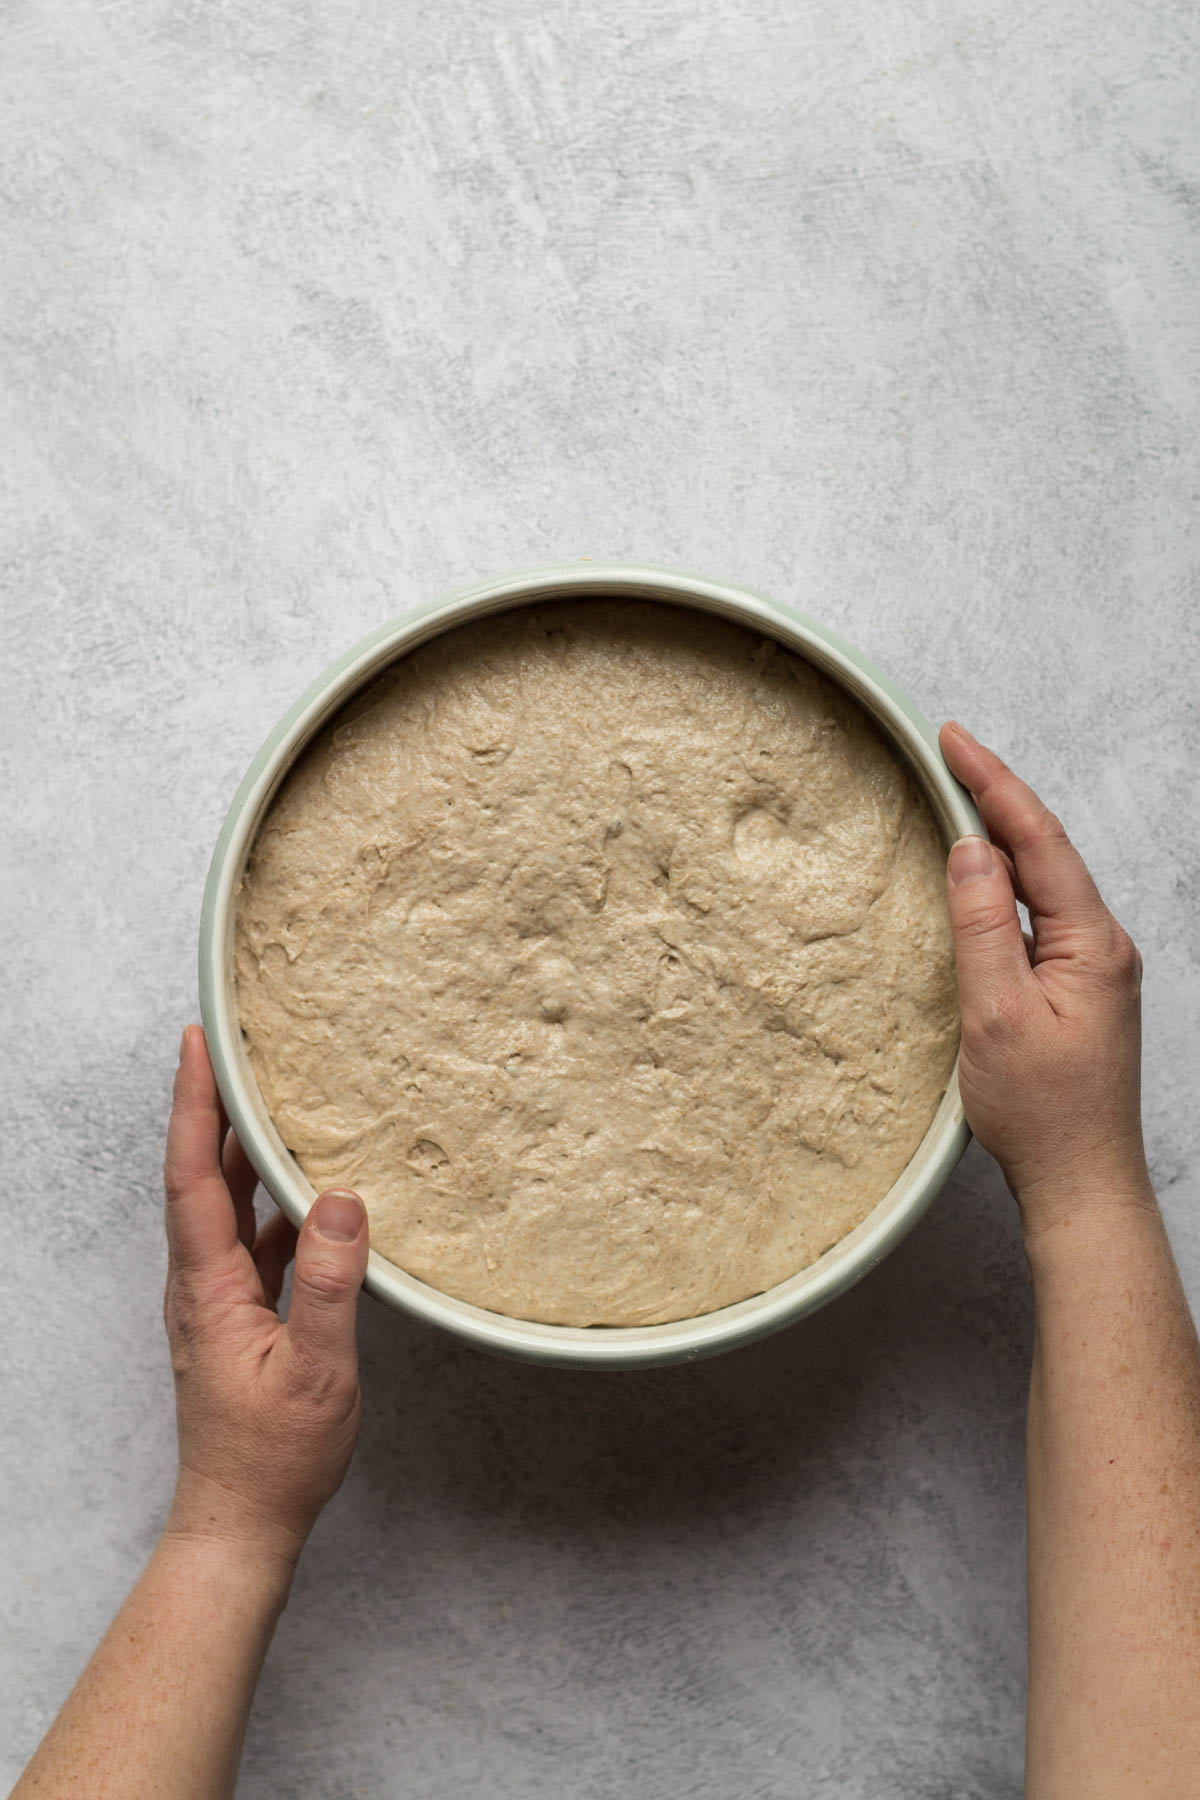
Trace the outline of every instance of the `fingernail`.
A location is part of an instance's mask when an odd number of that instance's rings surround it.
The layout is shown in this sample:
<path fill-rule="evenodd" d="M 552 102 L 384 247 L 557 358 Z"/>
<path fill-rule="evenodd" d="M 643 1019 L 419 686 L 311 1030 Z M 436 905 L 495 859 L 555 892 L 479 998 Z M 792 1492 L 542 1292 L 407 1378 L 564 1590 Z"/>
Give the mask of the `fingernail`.
<path fill-rule="evenodd" d="M 947 721 L 948 727 L 972 744 L 978 742 L 973 736 L 961 723 L 954 719 Z"/>
<path fill-rule="evenodd" d="M 181 1062 L 187 1050 L 188 1033 L 189 1027 L 185 1026 L 182 1032 L 179 1053 L 179 1058 Z"/>
<path fill-rule="evenodd" d="M 987 877 L 994 871 L 994 856 L 990 843 L 978 836 L 966 836 L 956 841 L 951 848 L 949 858 L 950 879 L 956 887 L 966 882 Z"/>
<path fill-rule="evenodd" d="M 314 1227 L 324 1239 L 337 1242 L 350 1242 L 357 1238 L 364 1211 L 361 1199 L 350 1190 L 334 1189 L 323 1193 L 317 1201 L 314 1211 Z"/>

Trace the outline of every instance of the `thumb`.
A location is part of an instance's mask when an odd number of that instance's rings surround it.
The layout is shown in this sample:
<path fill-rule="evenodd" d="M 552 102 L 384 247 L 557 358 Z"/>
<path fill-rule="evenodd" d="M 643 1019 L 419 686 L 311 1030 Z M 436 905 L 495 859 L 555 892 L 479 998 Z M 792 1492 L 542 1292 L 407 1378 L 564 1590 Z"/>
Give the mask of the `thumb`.
<path fill-rule="evenodd" d="M 969 836 L 959 839 L 950 849 L 947 871 L 947 900 L 950 924 L 954 940 L 961 1012 L 994 1012 L 1003 995 L 1019 995 L 1033 979 L 1010 876 L 1004 861 L 985 838 Z"/>
<path fill-rule="evenodd" d="M 358 1297 L 367 1266 L 368 1236 L 366 1212 L 360 1197 L 347 1189 L 331 1189 L 321 1194 L 308 1213 L 297 1237 L 293 1288 L 286 1329 L 292 1347 L 307 1360 L 328 1369 L 337 1364 L 356 1366 L 356 1317 Z"/>

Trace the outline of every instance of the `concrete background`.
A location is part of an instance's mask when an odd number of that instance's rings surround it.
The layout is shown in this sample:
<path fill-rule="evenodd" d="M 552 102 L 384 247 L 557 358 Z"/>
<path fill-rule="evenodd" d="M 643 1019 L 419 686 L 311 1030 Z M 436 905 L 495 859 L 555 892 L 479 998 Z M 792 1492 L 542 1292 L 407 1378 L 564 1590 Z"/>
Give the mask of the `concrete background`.
<path fill-rule="evenodd" d="M 3 467 L 6 1076 L 0 1776 L 15 1779 L 144 1561 L 171 1494 L 175 1423 L 161 1319 L 160 1155 L 179 1026 L 196 1015 L 194 950 L 201 885 L 220 820 L 249 758 L 292 697 L 346 644 L 415 601 L 486 573 L 577 556 L 657 560 L 743 581 L 811 611 L 867 649 L 936 720 L 956 714 L 1008 755 L 1062 813 L 1145 955 L 1147 1142 L 1189 1293 L 1200 1300 L 1200 1226 L 1195 1209 L 1197 523 L 1200 482 L 1200 22 L 1185 0 L 1013 0 L 374 0 L 319 6 L 304 0 L 12 0 L 0 29 Z M 363 1303 L 364 1434 L 349 1481 L 318 1527 L 268 1661 L 248 1736 L 241 1795 L 575 1797 L 987 1800 L 1020 1792 L 1024 1689 L 1023 1412 L 1032 1323 L 1013 1204 L 977 1146 L 919 1229 L 865 1285 L 783 1339 L 696 1369 L 589 1378 L 486 1361 Z"/>

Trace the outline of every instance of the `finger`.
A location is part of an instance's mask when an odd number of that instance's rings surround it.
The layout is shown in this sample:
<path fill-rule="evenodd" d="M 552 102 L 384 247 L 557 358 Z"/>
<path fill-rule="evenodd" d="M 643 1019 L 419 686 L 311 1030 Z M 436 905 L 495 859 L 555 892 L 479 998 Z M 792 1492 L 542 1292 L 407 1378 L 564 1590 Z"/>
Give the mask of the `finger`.
<path fill-rule="evenodd" d="M 993 850 L 997 853 L 1004 865 L 1018 902 L 1028 907 L 1028 900 L 1018 875 L 1012 853 L 1003 842 L 998 842 L 989 831 Z"/>
<path fill-rule="evenodd" d="M 987 840 L 974 836 L 961 839 L 950 850 L 947 868 L 947 903 L 954 941 L 961 1012 L 996 1013 L 1003 1000 L 1036 990 L 1012 887 L 1004 862 Z"/>
<path fill-rule="evenodd" d="M 258 1233 L 253 1249 L 253 1256 L 268 1304 L 273 1307 L 278 1303 L 287 1266 L 293 1256 L 297 1239 L 297 1229 L 282 1211 L 277 1211 L 267 1221 Z"/>
<path fill-rule="evenodd" d="M 298 1234 L 291 1300 L 286 1330 L 291 1352 L 310 1366 L 331 1370 L 340 1364 L 350 1370 L 356 1366 L 356 1316 L 358 1296 L 367 1265 L 368 1233 L 365 1209 L 360 1198 L 348 1190 L 334 1189 L 323 1193 L 314 1204 Z"/>
<path fill-rule="evenodd" d="M 253 1198 L 258 1182 L 258 1176 L 235 1133 L 230 1129 L 225 1139 L 222 1154 L 222 1172 L 232 1199 L 237 1220 L 239 1238 L 247 1248 L 253 1247 L 257 1227 L 253 1204 Z"/>
<path fill-rule="evenodd" d="M 1030 907 L 1029 900 L 1020 879 L 1012 851 L 1005 841 L 1002 833 L 992 825 L 988 825 L 988 837 L 993 849 L 1001 859 L 1008 874 L 1017 901 L 1029 910 L 1032 917 L 1036 917 L 1036 909 Z"/>
<path fill-rule="evenodd" d="M 233 1203 L 222 1175 L 220 1158 L 221 1130 L 218 1094 L 202 1029 L 192 1026 L 185 1028 L 174 1086 L 173 1106 L 168 1127 L 164 1172 L 167 1232 L 173 1264 L 195 1270 L 215 1266 L 238 1247 L 238 1228 Z"/>
<path fill-rule="evenodd" d="M 973 792 L 989 832 L 994 832 L 1010 851 L 1030 910 L 1041 920 L 1050 920 L 1074 931 L 1109 927 L 1110 915 L 1080 854 L 1068 838 L 1060 822 L 1027 784 L 1018 778 L 996 754 L 979 743 L 953 720 L 942 727 L 938 740 L 953 774 Z"/>

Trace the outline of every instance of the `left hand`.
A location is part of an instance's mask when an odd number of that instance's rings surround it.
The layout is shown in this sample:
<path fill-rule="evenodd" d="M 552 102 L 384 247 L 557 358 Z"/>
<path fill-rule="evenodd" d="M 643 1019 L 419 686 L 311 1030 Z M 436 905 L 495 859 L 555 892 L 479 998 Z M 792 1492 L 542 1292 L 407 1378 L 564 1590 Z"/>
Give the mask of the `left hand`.
<path fill-rule="evenodd" d="M 185 1029 L 166 1144 L 165 1179 L 169 1261 L 164 1308 L 176 1385 L 180 1470 L 167 1530 L 173 1536 L 217 1536 L 294 1563 L 318 1514 L 345 1477 L 358 1434 L 361 1412 L 356 1343 L 356 1303 L 368 1260 L 368 1227 L 361 1199 L 342 1189 L 320 1195 L 299 1233 L 280 1212 L 257 1233 L 252 1201 L 257 1178 L 225 1119 L 201 1028 Z M 293 1295 L 286 1324 L 275 1310 L 287 1263 L 295 1253 Z"/>

